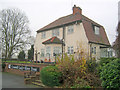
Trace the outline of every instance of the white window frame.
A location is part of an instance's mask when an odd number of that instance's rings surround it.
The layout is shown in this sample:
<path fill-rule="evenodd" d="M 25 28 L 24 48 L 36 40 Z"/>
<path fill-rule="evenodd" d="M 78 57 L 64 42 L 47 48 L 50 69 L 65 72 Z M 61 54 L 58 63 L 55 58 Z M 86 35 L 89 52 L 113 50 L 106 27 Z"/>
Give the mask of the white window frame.
<path fill-rule="evenodd" d="M 51 56 L 51 48 L 52 47 L 48 46 L 46 48 L 46 55 L 47 57 Z M 48 56 L 48 54 L 49 54 L 49 55 Z"/>
<path fill-rule="evenodd" d="M 92 53 L 95 54 L 96 54 L 96 47 L 92 47 Z"/>
<path fill-rule="evenodd" d="M 98 35 L 100 34 L 100 28 L 98 26 L 94 26 L 95 34 Z"/>
<path fill-rule="evenodd" d="M 61 47 L 54 47 L 53 49 L 53 53 L 58 54 L 62 53 L 61 52 Z"/>
<path fill-rule="evenodd" d="M 46 38 L 46 32 L 41 32 L 41 39 Z"/>
<path fill-rule="evenodd" d="M 58 28 L 53 30 L 52 31 L 52 36 L 59 36 L 59 29 Z"/>
<path fill-rule="evenodd" d="M 45 49 L 42 48 L 41 51 L 41 57 L 45 57 Z"/>
<path fill-rule="evenodd" d="M 71 25 L 69 26 L 68 27 L 67 33 L 69 34 L 72 34 L 74 31 L 74 27 L 75 26 Z"/>
<path fill-rule="evenodd" d="M 68 49 L 68 54 L 73 54 L 74 53 L 74 49 L 73 46 L 69 46 Z"/>

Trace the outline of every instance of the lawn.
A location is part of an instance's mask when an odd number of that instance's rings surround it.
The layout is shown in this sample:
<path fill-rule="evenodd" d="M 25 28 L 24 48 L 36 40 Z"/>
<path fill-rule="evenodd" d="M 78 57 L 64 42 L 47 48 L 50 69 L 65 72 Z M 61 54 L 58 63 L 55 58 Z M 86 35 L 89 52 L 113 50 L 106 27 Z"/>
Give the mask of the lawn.
<path fill-rule="evenodd" d="M 4 61 L 2 62 L 13 63 L 31 63 L 33 62 L 27 61 Z"/>

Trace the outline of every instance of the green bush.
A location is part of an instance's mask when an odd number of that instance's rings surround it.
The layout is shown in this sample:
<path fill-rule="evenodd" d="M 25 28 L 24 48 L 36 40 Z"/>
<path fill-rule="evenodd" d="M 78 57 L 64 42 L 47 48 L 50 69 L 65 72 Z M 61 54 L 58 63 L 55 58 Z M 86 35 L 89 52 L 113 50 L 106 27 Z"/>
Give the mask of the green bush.
<path fill-rule="evenodd" d="M 59 86 L 61 83 L 62 78 L 61 80 L 62 76 L 62 74 L 61 73 L 56 66 L 46 66 L 48 67 L 45 67 L 41 70 L 40 74 L 41 80 L 44 85 L 52 87 L 55 86 Z"/>
<path fill-rule="evenodd" d="M 113 57 L 111 58 L 101 58 L 99 64 L 101 66 L 103 66 L 112 61 L 115 59 L 117 59 Z"/>
<path fill-rule="evenodd" d="M 95 60 L 87 60 L 86 65 L 87 65 L 87 69 L 89 72 L 93 72 L 97 69 L 96 68 L 98 65 Z"/>
<path fill-rule="evenodd" d="M 119 88 L 120 86 L 120 59 L 114 59 L 114 60 L 101 67 L 100 78 L 102 81 L 102 86 L 106 88 Z"/>

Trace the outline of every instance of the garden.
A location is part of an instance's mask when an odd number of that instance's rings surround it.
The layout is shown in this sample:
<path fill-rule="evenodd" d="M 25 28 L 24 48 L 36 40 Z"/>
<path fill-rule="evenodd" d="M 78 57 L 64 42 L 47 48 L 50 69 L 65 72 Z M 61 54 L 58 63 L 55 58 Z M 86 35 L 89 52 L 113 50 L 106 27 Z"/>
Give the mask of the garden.
<path fill-rule="evenodd" d="M 57 88 L 119 88 L 120 86 L 120 59 L 116 58 L 101 58 L 99 62 L 95 63 L 97 62 L 94 60 L 86 60 L 83 56 L 81 59 L 77 60 L 75 60 L 74 56 L 67 56 L 67 53 L 64 57 L 64 59 L 57 58 L 57 60 L 56 65 L 52 66 L 48 66 L 43 68 L 40 73 L 40 77 L 43 84 L 47 86 L 52 87 L 52 88 L 57 86 Z"/>

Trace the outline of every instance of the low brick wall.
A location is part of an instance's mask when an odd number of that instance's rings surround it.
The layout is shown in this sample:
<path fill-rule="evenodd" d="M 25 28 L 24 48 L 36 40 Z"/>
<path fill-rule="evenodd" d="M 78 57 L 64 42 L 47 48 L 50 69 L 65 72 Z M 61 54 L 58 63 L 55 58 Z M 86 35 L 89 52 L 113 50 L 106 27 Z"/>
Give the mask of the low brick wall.
<path fill-rule="evenodd" d="M 26 67 L 27 68 L 28 67 L 33 68 L 37 68 L 39 70 L 35 72 L 38 74 L 40 74 L 41 69 L 44 67 L 51 65 L 52 64 L 25 64 L 11 63 L 6 63 L 5 62 L 6 66 L 4 71 L 7 72 L 14 73 L 15 74 L 24 75 L 25 72 L 30 72 L 32 70 L 24 70 L 18 69 L 21 67 Z M 16 69 L 17 68 L 12 68 L 12 66 L 16 66 L 19 68 Z"/>

